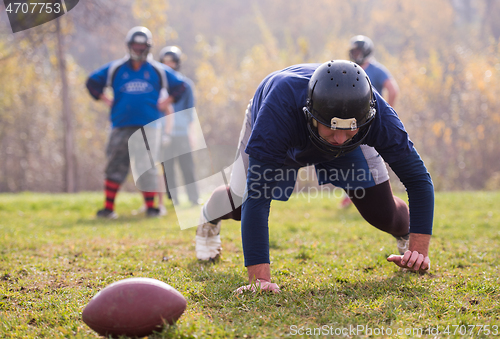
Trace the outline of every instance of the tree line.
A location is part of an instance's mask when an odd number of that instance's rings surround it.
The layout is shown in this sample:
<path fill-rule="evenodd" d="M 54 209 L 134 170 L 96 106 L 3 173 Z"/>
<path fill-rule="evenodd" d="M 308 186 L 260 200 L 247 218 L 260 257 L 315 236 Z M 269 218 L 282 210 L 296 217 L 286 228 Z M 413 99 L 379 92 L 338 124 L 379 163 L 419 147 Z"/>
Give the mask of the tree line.
<path fill-rule="evenodd" d="M 319 0 L 314 2 L 277 0 L 271 1 L 187 0 L 180 2 L 126 0 L 118 4 L 109 0 L 86 0 L 59 21 L 59 29 L 54 22 L 20 33 L 10 34 L 4 21 L 0 27 L 0 120 L 0 192 L 14 192 L 26 190 L 56 192 L 68 190 L 68 160 L 73 160 L 74 190 L 101 190 L 104 161 L 104 148 L 109 127 L 107 108 L 89 97 L 84 86 L 89 72 L 107 62 L 122 57 L 125 52 L 124 34 L 134 25 L 146 25 L 154 35 L 154 57 L 164 45 L 179 45 L 185 54 L 181 71 L 193 80 L 196 86 L 197 108 L 205 138 L 212 143 L 236 144 L 247 103 L 261 80 L 270 72 L 296 63 L 325 61 L 329 59 L 346 59 L 349 38 L 358 34 L 368 35 L 375 42 L 375 58 L 389 69 L 399 84 L 400 92 L 395 108 L 429 169 L 437 190 L 477 189 L 500 189 L 500 158 L 497 146 L 500 142 L 500 56 L 500 26 L 496 18 L 500 17 L 500 3 L 489 0 L 422 0 L 418 2 L 386 0 Z M 73 144 L 68 152 L 68 123 Z M 68 101 L 65 106 L 62 99 L 66 90 Z M 68 122 L 63 118 L 69 108 Z"/>

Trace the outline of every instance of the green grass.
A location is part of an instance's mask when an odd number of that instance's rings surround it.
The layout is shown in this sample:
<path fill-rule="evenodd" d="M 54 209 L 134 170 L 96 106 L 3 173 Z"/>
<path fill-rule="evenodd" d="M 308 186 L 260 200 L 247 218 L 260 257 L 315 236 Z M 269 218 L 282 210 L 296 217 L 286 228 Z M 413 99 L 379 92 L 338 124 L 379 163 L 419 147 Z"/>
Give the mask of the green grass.
<path fill-rule="evenodd" d="M 92 297 L 110 283 L 133 276 L 159 279 L 173 286 L 187 298 L 188 306 L 177 325 L 165 330 L 154 338 L 253 338 L 308 337 L 295 334 L 321 327 L 322 333 L 359 326 L 370 327 L 376 337 L 389 337 L 385 331 L 390 327 L 393 337 L 416 337 L 418 333 L 396 336 L 397 329 L 438 327 L 442 332 L 448 324 L 449 333 L 439 337 L 462 337 L 465 329 L 476 337 L 491 337 L 496 326 L 500 326 L 500 280 L 499 276 L 500 220 L 500 192 L 465 192 L 461 193 L 440 193 L 436 195 L 435 225 L 431 248 L 432 272 L 425 275 L 404 273 L 384 259 L 396 250 L 394 238 L 367 225 L 353 207 L 339 211 L 337 199 L 317 199 L 310 201 L 294 197 L 287 203 L 273 202 L 270 222 L 272 267 L 273 280 L 281 287 L 282 294 L 253 294 L 235 295 L 232 291 L 246 283 L 239 224 L 233 221 L 223 223 L 223 258 L 216 264 L 201 264 L 194 259 L 194 229 L 180 231 L 172 206 L 168 205 L 169 215 L 161 219 L 147 219 L 129 212 L 143 204 L 139 193 L 120 193 L 117 200 L 118 220 L 96 220 L 93 216 L 104 200 L 101 193 L 85 193 L 73 195 L 19 194 L 0 194 L 0 338 L 98 338 L 96 334 L 81 321 L 81 312 Z M 480 325 L 489 325 L 490 335 L 478 334 Z"/>

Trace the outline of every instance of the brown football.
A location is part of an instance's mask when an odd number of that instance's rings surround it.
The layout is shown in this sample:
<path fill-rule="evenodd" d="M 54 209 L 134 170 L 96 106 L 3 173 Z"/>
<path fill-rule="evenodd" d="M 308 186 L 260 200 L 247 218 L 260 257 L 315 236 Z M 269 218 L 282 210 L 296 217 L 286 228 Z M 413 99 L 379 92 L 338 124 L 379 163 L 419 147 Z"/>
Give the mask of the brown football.
<path fill-rule="evenodd" d="M 169 285 L 156 279 L 144 278 L 129 278 L 111 284 L 96 294 L 83 310 L 82 317 L 83 321 L 91 328 L 101 335 L 106 336 L 110 335 L 115 336 L 124 335 L 132 337 L 140 337 L 149 335 L 156 331 L 161 331 L 165 324 L 174 324 L 186 309 L 186 300 L 179 292 Z"/>

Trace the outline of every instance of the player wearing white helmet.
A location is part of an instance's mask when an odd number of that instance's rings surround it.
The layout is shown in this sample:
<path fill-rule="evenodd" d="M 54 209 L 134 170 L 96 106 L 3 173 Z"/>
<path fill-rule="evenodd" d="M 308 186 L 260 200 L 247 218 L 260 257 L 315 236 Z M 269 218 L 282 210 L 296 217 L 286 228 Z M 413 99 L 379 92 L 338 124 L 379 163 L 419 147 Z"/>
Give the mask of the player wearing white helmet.
<path fill-rule="evenodd" d="M 194 89 L 194 83 L 188 78 L 184 76 L 184 81 L 186 89 L 179 99 L 173 105 L 173 119 L 166 120 L 171 122 L 171 126 L 165 126 L 169 132 L 167 136 L 168 143 L 164 146 L 166 154 L 180 154 L 169 161 L 164 161 L 164 166 L 168 181 L 169 195 L 172 200 L 173 204 L 178 204 L 179 200 L 177 194 L 177 183 L 175 179 L 174 165 L 177 161 L 182 174 L 189 201 L 193 205 L 198 205 L 199 195 L 195 175 L 195 166 L 191 152 L 193 143 L 192 138 L 193 137 L 191 129 L 194 118 L 194 109 L 195 104 Z M 162 48 L 159 54 L 159 60 L 165 65 L 177 71 L 180 71 L 182 52 L 180 48 L 176 46 L 167 46 Z"/>
<path fill-rule="evenodd" d="M 374 45 L 371 39 L 362 35 L 357 35 L 350 39 L 349 54 L 350 60 L 361 66 L 369 77 L 372 84 L 381 95 L 385 89 L 387 92 L 387 101 L 389 105 L 394 106 L 397 97 L 399 93 L 399 88 L 395 80 L 385 66 L 376 61 L 373 56 L 374 50 Z"/>
<path fill-rule="evenodd" d="M 129 53 L 123 58 L 109 63 L 90 74 L 86 84 L 90 94 L 94 99 L 104 101 L 110 108 L 110 119 L 112 127 L 106 150 L 107 162 L 105 170 L 105 207 L 97 212 L 97 217 L 108 218 L 117 218 L 114 208 L 115 197 L 121 185 L 126 179 L 130 166 L 128 140 L 135 131 L 148 124 L 164 116 L 165 112 L 172 103 L 179 99 L 185 88 L 184 81 L 177 73 L 155 61 L 150 56 L 150 51 L 152 44 L 152 33 L 145 27 L 138 26 L 131 29 L 126 36 L 125 42 Z M 159 215 L 159 209 L 154 206 L 155 192 L 143 192 L 147 207 L 147 215 L 153 217 Z M 104 92 L 105 87 L 110 87 L 113 91 L 113 99 L 109 98 Z M 154 181 L 156 177 L 151 170 L 150 180 Z"/>

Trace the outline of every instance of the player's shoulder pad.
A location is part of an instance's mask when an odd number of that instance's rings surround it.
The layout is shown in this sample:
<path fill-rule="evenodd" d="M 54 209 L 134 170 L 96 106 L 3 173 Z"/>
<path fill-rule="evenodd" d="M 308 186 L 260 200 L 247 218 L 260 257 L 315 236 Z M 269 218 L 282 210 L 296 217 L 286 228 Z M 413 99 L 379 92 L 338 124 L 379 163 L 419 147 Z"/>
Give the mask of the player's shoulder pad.
<path fill-rule="evenodd" d="M 119 67 L 120 67 L 124 64 L 130 59 L 130 55 L 127 55 L 122 58 L 111 62 L 109 65 L 106 80 L 106 87 L 107 87 L 111 86 L 117 71 Z"/>

